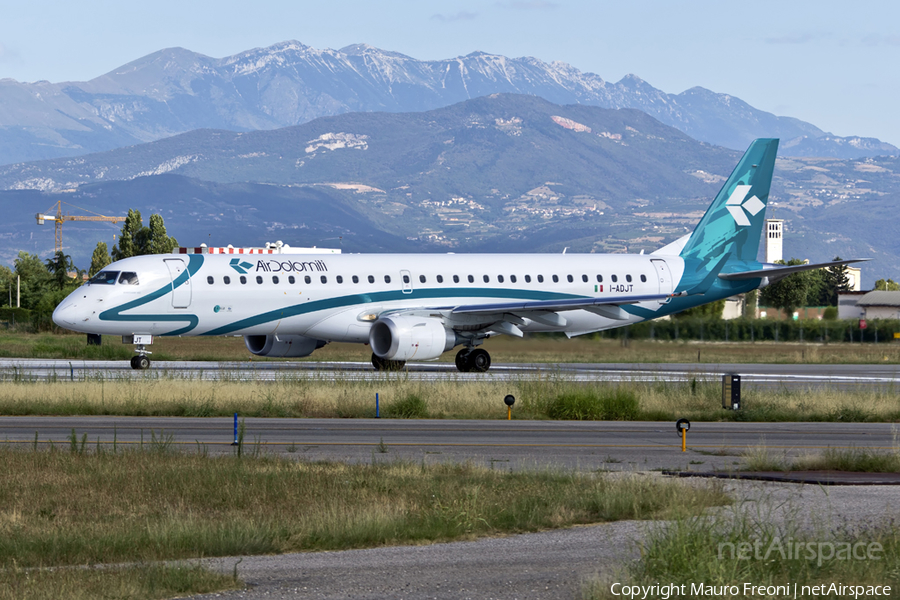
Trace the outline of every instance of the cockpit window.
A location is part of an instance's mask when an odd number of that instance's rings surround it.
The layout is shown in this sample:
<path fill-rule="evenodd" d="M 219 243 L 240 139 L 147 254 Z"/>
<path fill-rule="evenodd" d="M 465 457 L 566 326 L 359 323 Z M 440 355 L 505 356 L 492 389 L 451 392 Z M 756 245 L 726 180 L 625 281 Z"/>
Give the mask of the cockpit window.
<path fill-rule="evenodd" d="M 139 283 L 137 274 L 134 272 L 122 272 L 118 280 L 119 284 L 136 285 Z"/>
<path fill-rule="evenodd" d="M 119 275 L 119 271 L 102 271 L 89 280 L 89 283 L 94 284 L 114 285 Z"/>

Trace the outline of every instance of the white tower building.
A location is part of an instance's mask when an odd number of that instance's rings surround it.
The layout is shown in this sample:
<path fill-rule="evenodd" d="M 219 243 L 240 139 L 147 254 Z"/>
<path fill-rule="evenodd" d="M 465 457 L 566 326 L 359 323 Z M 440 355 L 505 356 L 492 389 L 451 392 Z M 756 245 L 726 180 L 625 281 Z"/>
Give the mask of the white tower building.
<path fill-rule="evenodd" d="M 765 263 L 773 263 L 779 260 L 783 260 L 783 228 L 784 220 L 780 219 L 765 219 L 765 233 L 766 237 L 765 252 Z"/>

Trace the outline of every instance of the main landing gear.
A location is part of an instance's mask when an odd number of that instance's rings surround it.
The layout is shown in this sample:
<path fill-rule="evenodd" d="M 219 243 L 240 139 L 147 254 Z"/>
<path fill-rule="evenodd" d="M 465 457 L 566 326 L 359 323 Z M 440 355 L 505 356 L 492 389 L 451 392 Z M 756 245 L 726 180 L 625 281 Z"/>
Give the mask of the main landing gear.
<path fill-rule="evenodd" d="M 463 348 L 456 355 L 455 363 L 458 370 L 462 372 L 484 372 L 488 371 L 491 365 L 491 358 L 489 354 L 486 350 L 479 348 L 472 350 L 468 348 Z"/>
<path fill-rule="evenodd" d="M 371 361 L 376 371 L 400 371 L 405 365 L 405 361 L 392 360 L 379 357 L 373 353 L 372 356 Z"/>

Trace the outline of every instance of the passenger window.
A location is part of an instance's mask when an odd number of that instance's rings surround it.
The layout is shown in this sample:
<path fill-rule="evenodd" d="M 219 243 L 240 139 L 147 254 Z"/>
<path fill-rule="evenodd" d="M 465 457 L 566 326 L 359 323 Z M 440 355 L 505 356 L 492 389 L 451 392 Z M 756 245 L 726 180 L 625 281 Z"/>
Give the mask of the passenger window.
<path fill-rule="evenodd" d="M 210 284 L 210 285 L 214 284 L 214 277 L 210 276 L 208 276 L 207 279 L 208 284 Z M 120 280 L 121 282 L 121 277 Z"/>
<path fill-rule="evenodd" d="M 531 281 L 531 276 L 529 275 L 525 275 L 525 281 L 526 283 L 530 283 Z"/>
<path fill-rule="evenodd" d="M 598 284 L 603 282 L 603 276 L 599 274 L 596 276 Z"/>
<path fill-rule="evenodd" d="M 489 283 L 490 281 L 490 279 L 488 275 L 484 275 L 483 277 L 483 281 L 486 283 Z"/>
<path fill-rule="evenodd" d="M 646 282 L 647 280 L 646 276 L 642 274 L 640 277 L 640 278 L 642 282 Z"/>
<path fill-rule="evenodd" d="M 582 276 L 582 281 L 586 283 L 589 281 L 588 275 L 584 274 Z"/>
<path fill-rule="evenodd" d="M 118 280 L 118 284 L 138 285 L 138 275 L 134 272 L 122 272 Z"/>
<path fill-rule="evenodd" d="M 339 275 L 337 276 L 336 277 L 336 281 L 338 284 L 342 284 L 343 282 L 343 277 Z"/>
<path fill-rule="evenodd" d="M 438 283 L 443 283 L 443 279 L 442 275 L 438 275 L 437 274 L 436 279 Z"/>
<path fill-rule="evenodd" d="M 419 277 L 419 281 L 422 283 L 426 283 L 426 276 L 424 275 L 420 275 Z"/>
<path fill-rule="evenodd" d="M 454 283 L 459 283 L 459 277 L 458 275 L 454 275 L 453 278 Z"/>
<path fill-rule="evenodd" d="M 410 277 L 407 275 L 403 275 L 402 277 L 403 283 L 407 284 L 410 283 Z"/>
<path fill-rule="evenodd" d="M 557 275 L 554 274 L 552 277 L 552 281 L 555 283 L 558 283 L 559 279 Z"/>
<path fill-rule="evenodd" d="M 385 275 L 384 278 L 385 283 L 389 283 L 391 282 L 391 278 L 389 275 Z"/>
<path fill-rule="evenodd" d="M 263 283 L 263 279 L 262 276 L 256 276 L 256 280 L 258 284 L 262 284 Z"/>
<path fill-rule="evenodd" d="M 119 271 L 102 271 L 89 280 L 89 283 L 93 284 L 114 285 L 119 275 Z"/>
<path fill-rule="evenodd" d="M 327 276 L 324 276 L 324 275 L 320 277 L 320 280 L 322 284 L 327 284 Z"/>
<path fill-rule="evenodd" d="M 353 277 L 352 275 L 352 281 L 354 284 L 358 284 L 359 282 L 359 280 L 358 276 L 354 275 Z"/>
<path fill-rule="evenodd" d="M 472 275 L 468 275 L 468 279 L 467 277 L 469 283 L 474 283 L 474 277 Z"/>
<path fill-rule="evenodd" d="M 296 283 L 296 280 L 294 276 L 292 275 L 288 277 L 288 282 L 293 285 L 294 284 Z"/>
<path fill-rule="evenodd" d="M 611 277 L 611 281 L 613 282 L 617 282 L 617 277 L 616 275 L 612 275 Z"/>
<path fill-rule="evenodd" d="M 626 277 L 626 282 L 632 282 L 632 276 L 629 274 L 627 274 Z"/>
<path fill-rule="evenodd" d="M 304 280 L 306 284 L 310 284 L 311 282 L 311 278 L 310 276 L 306 276 L 305 275 Z"/>
<path fill-rule="evenodd" d="M 247 283 L 247 279 L 244 275 L 240 276 L 240 282 L 241 284 L 245 284 Z"/>
<path fill-rule="evenodd" d="M 543 283 L 544 279 L 542 274 L 541 276 L 540 273 L 537 277 L 537 281 L 540 283 Z"/>
<path fill-rule="evenodd" d="M 277 276 L 273 276 L 272 279 L 273 284 L 279 284 L 279 277 Z"/>
<path fill-rule="evenodd" d="M 225 276 L 223 277 L 223 281 L 226 285 L 229 284 L 230 284 L 230 278 L 229 276 Z"/>
<path fill-rule="evenodd" d="M 517 278 L 516 275 L 511 275 L 510 277 L 510 281 L 513 283 L 515 283 L 517 282 Z"/>
<path fill-rule="evenodd" d="M 367 278 L 367 279 L 370 284 L 373 284 L 375 280 L 374 276 L 370 275 Z"/>
<path fill-rule="evenodd" d="M 569 283 L 573 283 L 574 280 L 572 275 L 570 274 L 571 275 L 567 275 L 567 280 Z"/>
<path fill-rule="evenodd" d="M 499 275 L 498 274 L 497 279 L 499 283 L 503 283 L 504 281 L 504 277 L 503 275 Z"/>

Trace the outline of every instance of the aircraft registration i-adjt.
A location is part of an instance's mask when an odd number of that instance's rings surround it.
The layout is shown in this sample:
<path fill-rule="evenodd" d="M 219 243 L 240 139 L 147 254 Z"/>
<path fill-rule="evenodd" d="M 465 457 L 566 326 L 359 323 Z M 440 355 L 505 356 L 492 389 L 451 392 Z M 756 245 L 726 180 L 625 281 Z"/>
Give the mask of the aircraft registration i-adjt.
<path fill-rule="evenodd" d="M 779 140 L 761 138 L 752 143 L 692 233 L 650 254 L 359 254 L 268 256 L 264 257 L 202 254 L 136 256 L 113 263 L 68 297 L 54 310 L 53 321 L 63 328 L 91 334 L 119 335 L 137 348 L 131 367 L 144 370 L 150 366 L 147 347 L 155 336 L 244 336 L 247 349 L 257 356 L 304 357 L 331 341 L 370 344 L 376 370 L 398 369 L 411 360 L 432 360 L 459 346 L 455 364 L 460 371 L 488 371 L 491 356 L 480 346 L 486 338 L 501 334 L 521 337 L 524 332 L 563 332 L 570 337 L 632 324 L 760 288 L 793 272 L 855 262 L 861 259 L 797 266 L 766 265 L 756 261 Z"/>

